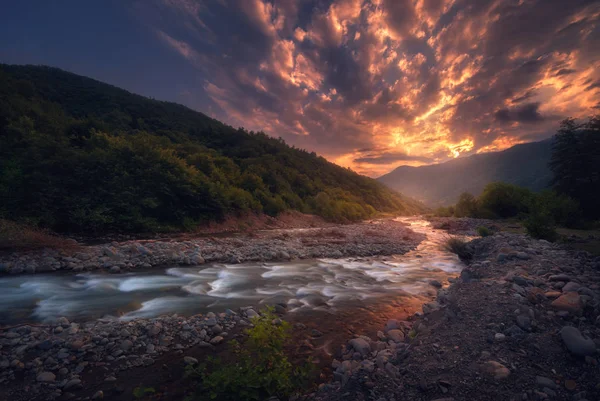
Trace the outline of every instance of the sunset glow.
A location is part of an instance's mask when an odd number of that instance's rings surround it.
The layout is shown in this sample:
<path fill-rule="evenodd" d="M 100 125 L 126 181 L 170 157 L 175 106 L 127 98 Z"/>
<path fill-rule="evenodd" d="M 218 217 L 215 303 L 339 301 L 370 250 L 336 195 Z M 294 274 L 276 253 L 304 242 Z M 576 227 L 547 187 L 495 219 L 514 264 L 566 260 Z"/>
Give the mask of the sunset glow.
<path fill-rule="evenodd" d="M 131 56 L 131 63 L 148 53 L 147 68 L 178 72 L 172 76 L 149 71 L 150 81 L 121 75 L 115 80 L 155 97 L 155 82 L 162 81 L 157 98 L 177 101 L 231 125 L 282 137 L 292 145 L 316 152 L 341 165 L 371 176 L 378 176 L 400 165 L 418 165 L 436 163 L 465 155 L 503 149 L 519 143 L 544 139 L 553 134 L 562 118 L 591 116 L 600 110 L 600 2 L 588 0 L 475 0 L 227 0 L 211 1 L 189 0 L 138 0 L 114 11 L 126 16 L 136 35 L 144 36 L 144 51 L 132 40 L 125 48 L 144 54 Z M 35 58 L 23 58 L 18 48 L 9 60 L 37 63 Z M 98 68 L 97 77 L 110 79 L 110 68 Z M 78 72 L 78 63 L 71 65 Z"/>

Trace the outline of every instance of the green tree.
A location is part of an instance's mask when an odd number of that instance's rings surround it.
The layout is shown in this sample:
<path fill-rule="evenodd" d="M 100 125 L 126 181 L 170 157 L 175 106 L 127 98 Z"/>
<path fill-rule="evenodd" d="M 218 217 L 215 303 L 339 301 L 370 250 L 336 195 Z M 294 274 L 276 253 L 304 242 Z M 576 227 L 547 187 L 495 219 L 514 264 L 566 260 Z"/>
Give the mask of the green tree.
<path fill-rule="evenodd" d="M 471 193 L 465 192 L 460 195 L 459 199 L 454 208 L 454 216 L 459 217 L 477 217 L 478 205 L 477 200 Z"/>
<path fill-rule="evenodd" d="M 568 196 L 578 201 L 584 216 L 588 218 L 596 219 L 600 218 L 600 169 L 600 116 L 596 116 L 580 124 L 571 118 L 563 121 L 559 130 L 554 138 L 553 152 L 550 166 L 554 174 L 553 185 L 557 192 Z"/>

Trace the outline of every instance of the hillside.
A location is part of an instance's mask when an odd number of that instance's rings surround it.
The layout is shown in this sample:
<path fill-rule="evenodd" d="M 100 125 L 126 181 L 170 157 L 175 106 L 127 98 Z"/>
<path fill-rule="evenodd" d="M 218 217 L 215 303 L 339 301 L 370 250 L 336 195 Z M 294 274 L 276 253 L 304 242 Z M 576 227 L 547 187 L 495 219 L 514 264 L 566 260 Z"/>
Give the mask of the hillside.
<path fill-rule="evenodd" d="M 462 192 L 468 192 L 479 195 L 487 183 L 498 181 L 514 184 L 536 191 L 547 188 L 551 179 L 551 173 L 548 166 L 552 151 L 552 139 L 542 141 L 518 145 L 503 151 L 479 154 L 453 160 L 440 164 L 417 167 L 403 166 L 397 168 L 391 172 L 378 178 L 379 181 L 398 191 L 423 202 L 430 206 L 450 205 L 455 203 Z"/>
<path fill-rule="evenodd" d="M 0 217 L 22 221 L 63 232 L 156 231 L 190 229 L 200 224 L 244 212 L 263 212 L 272 216 L 289 209 L 316 214 L 332 221 L 350 221 L 368 217 L 380 212 L 411 214 L 424 210 L 422 205 L 391 190 L 376 181 L 330 163 L 315 154 L 288 146 L 283 141 L 266 135 L 233 128 L 181 105 L 149 99 L 103 83 L 54 68 L 39 66 L 0 65 Z"/>

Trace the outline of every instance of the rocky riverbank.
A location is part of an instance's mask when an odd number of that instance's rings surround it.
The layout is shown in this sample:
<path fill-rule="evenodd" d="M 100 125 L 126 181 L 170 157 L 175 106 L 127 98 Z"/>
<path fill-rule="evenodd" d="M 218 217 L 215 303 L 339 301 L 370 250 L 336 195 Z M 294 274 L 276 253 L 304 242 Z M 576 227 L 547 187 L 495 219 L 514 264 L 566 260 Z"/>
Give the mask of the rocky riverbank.
<path fill-rule="evenodd" d="M 492 236 L 471 241 L 470 247 L 474 256 L 458 280 L 447 288 L 440 288 L 436 301 L 423 306 L 423 311 L 408 321 L 389 321 L 376 338 L 358 337 L 351 339 L 341 352 L 341 359 L 333 362 L 335 382 L 323 386 L 309 398 L 317 400 L 435 400 L 439 401 L 482 400 L 600 400 L 598 352 L 600 345 L 600 259 L 584 252 L 567 251 L 556 245 L 515 234 L 497 233 Z M 455 233 L 464 234 L 485 223 L 473 219 L 453 221 L 440 221 Z"/>
<path fill-rule="evenodd" d="M 48 324 L 25 324 L 0 328 L 0 400 L 44 400 L 81 398 L 81 393 L 89 392 L 89 385 L 105 388 L 107 383 L 127 381 L 128 371 L 152 366 L 162 360 L 175 358 L 178 365 L 194 362 L 194 358 L 186 355 L 192 350 L 205 349 L 210 353 L 218 352 L 221 344 L 236 336 L 236 329 L 249 325 L 251 318 L 258 313 L 250 307 L 238 310 L 187 317 L 174 315 L 151 319 L 117 320 L 98 320 L 90 322 L 71 322 L 64 317 Z M 115 273 L 141 268 L 171 265 L 197 265 L 212 262 L 240 263 L 247 261 L 265 261 L 328 257 L 359 256 L 402 254 L 416 247 L 425 236 L 414 232 L 404 224 L 390 220 L 378 220 L 364 223 L 332 227 L 286 230 L 273 230 L 222 238 L 199 238 L 182 241 L 132 241 L 85 247 L 76 254 L 64 254 L 52 250 L 23 254 L 13 253 L 2 257 L 3 270 L 14 274 L 44 272 L 59 270 L 75 272 L 102 269 Z M 88 396 L 97 399 L 103 398 L 105 394 L 100 390 Z M 285 305 L 275 305 L 277 313 L 285 313 Z"/>
<path fill-rule="evenodd" d="M 0 255 L 0 273 L 16 274 L 59 271 L 79 272 L 97 270 L 104 270 L 117 273 L 135 269 L 146 269 L 154 267 L 200 265 L 206 263 L 229 263 L 282 261 L 295 259 L 356 257 L 365 256 L 402 254 L 416 247 L 425 236 L 413 232 L 404 224 L 388 219 L 332 227 L 283 230 L 271 230 L 240 234 L 226 237 L 201 237 L 182 240 L 155 240 L 115 242 L 103 245 L 83 246 L 76 252 L 72 252 L 48 249 L 28 253 L 18 252 Z"/>

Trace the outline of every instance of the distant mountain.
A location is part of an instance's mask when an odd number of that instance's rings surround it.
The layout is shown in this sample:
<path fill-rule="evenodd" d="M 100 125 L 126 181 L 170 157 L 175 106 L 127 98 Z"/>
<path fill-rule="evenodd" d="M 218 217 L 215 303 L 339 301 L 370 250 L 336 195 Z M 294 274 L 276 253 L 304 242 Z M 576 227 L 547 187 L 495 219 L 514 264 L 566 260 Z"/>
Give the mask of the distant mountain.
<path fill-rule="evenodd" d="M 467 157 L 455 159 L 444 163 L 419 167 L 401 166 L 389 173 L 378 178 L 379 181 L 398 191 L 423 202 L 430 206 L 443 206 L 454 204 L 462 192 L 469 192 L 477 196 L 489 182 L 499 181 L 519 185 L 535 191 L 541 190 L 549 186 L 552 176 L 548 164 L 550 160 L 552 151 L 552 138 L 543 141 L 517 145 L 503 151 L 478 154 Z"/>
<path fill-rule="evenodd" d="M 50 67 L 5 65 L 0 64 L 0 218 L 23 221 L 59 231 L 81 232 L 122 231 L 157 231 L 193 229 L 196 225 L 240 213 L 254 212 L 275 215 L 287 209 L 316 214 L 333 221 L 353 221 L 371 216 L 378 212 L 413 214 L 424 210 L 423 205 L 405 197 L 374 180 L 338 166 L 315 154 L 288 146 L 283 140 L 231 127 L 182 105 L 150 99 L 95 80 Z"/>

